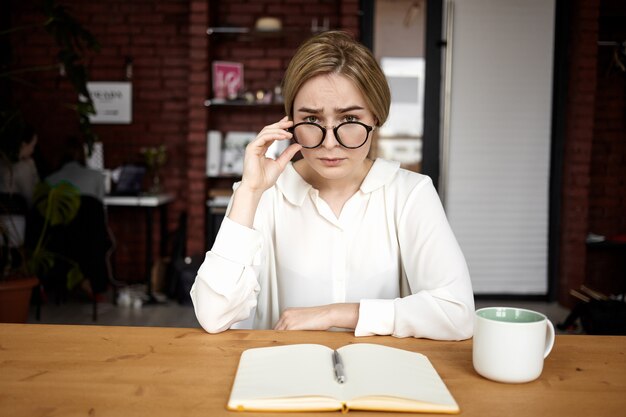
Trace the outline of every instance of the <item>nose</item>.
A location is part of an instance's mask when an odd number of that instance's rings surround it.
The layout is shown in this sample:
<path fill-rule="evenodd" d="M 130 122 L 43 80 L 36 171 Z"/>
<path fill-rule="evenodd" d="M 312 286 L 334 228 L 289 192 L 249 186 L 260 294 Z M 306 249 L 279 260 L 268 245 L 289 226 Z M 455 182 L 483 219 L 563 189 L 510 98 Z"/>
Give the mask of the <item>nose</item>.
<path fill-rule="evenodd" d="M 322 147 L 329 149 L 331 149 L 338 146 L 339 144 L 335 136 L 334 132 L 332 128 L 327 128 L 326 132 L 325 137 L 322 143 Z"/>

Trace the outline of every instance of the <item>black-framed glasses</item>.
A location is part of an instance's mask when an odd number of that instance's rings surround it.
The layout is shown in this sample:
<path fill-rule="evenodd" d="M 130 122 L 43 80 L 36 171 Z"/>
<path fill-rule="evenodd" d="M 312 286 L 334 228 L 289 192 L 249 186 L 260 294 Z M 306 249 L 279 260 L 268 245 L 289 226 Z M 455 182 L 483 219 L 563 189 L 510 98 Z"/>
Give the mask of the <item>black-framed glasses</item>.
<path fill-rule="evenodd" d="M 331 128 L 337 141 L 344 147 L 350 149 L 355 149 L 361 147 L 368 141 L 369 134 L 376 128 L 357 121 L 347 121 Z M 311 122 L 300 122 L 287 130 L 293 134 L 294 140 L 304 148 L 311 149 L 321 146 L 325 138 L 328 129 L 318 124 Z"/>

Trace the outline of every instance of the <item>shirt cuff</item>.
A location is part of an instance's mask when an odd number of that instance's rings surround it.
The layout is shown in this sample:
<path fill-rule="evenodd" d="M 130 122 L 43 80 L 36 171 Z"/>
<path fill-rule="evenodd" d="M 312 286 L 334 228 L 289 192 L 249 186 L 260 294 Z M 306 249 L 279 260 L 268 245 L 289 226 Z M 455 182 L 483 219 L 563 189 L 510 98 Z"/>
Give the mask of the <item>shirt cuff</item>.
<path fill-rule="evenodd" d="M 357 325 L 355 329 L 355 336 L 389 335 L 393 333 L 394 328 L 395 310 L 395 300 L 389 300 L 375 299 L 367 300 L 360 300 L 359 317 Z"/>
<path fill-rule="evenodd" d="M 221 257 L 242 265 L 252 265 L 254 257 L 262 246 L 262 240 L 261 235 L 258 231 L 251 229 L 231 220 L 227 217 L 224 217 L 212 248 L 211 252 Z"/>

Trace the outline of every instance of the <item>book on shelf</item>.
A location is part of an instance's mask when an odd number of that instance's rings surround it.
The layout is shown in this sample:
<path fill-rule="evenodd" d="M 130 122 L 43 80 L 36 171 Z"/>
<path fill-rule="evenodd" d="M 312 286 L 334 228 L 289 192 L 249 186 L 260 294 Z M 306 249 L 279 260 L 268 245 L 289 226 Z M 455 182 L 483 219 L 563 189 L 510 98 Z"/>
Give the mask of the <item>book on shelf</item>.
<path fill-rule="evenodd" d="M 336 370 L 337 360 L 333 359 L 335 351 L 329 347 L 315 344 L 302 344 L 248 349 L 242 353 L 228 403 L 227 408 L 234 411 L 342 411 L 355 410 L 440 413 L 454 414 L 460 412 L 459 407 L 439 375 L 426 356 L 422 354 L 375 344 L 357 343 L 344 346 L 336 350 L 343 368 L 344 381 L 340 382 Z"/>
<path fill-rule="evenodd" d="M 207 134 L 207 157 L 206 164 L 207 170 L 206 175 L 209 177 L 214 177 L 219 176 L 221 167 L 222 145 L 222 135 L 220 131 L 210 130 Z"/>

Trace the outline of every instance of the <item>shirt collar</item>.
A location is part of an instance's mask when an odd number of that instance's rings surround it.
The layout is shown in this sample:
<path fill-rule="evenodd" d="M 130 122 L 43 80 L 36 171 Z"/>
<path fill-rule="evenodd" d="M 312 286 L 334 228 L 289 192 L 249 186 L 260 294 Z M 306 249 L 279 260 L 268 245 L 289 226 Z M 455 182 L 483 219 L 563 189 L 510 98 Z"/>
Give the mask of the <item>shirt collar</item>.
<path fill-rule="evenodd" d="M 286 167 L 283 173 L 279 177 L 276 183 L 276 185 L 290 203 L 297 206 L 301 206 L 310 190 L 312 189 L 312 186 L 305 181 L 297 172 L 293 166 L 294 165 L 290 162 Z"/>
<path fill-rule="evenodd" d="M 400 162 L 386 160 L 381 158 L 377 158 L 371 168 L 361 185 L 360 190 L 364 193 L 370 193 L 390 183 L 398 171 L 400 166 Z"/>
<path fill-rule="evenodd" d="M 303 179 L 297 172 L 291 163 L 289 163 L 282 174 L 278 179 L 276 183 L 277 187 L 291 204 L 301 206 L 312 187 L 312 186 Z M 391 182 L 399 169 L 400 163 L 379 158 L 374 161 L 374 163 L 360 187 L 361 192 L 366 193 L 370 193 L 382 187 Z"/>

